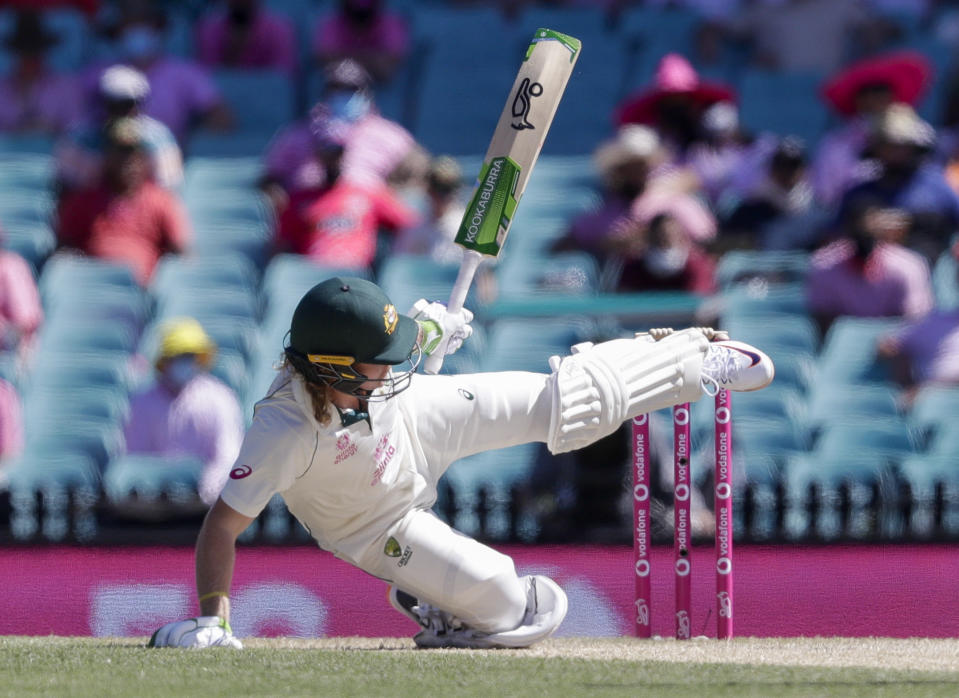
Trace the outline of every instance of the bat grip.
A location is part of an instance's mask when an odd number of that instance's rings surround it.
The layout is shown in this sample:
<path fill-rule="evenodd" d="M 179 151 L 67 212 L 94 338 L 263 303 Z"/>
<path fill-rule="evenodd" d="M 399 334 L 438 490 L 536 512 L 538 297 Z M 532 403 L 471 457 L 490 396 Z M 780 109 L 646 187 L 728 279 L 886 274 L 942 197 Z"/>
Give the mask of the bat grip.
<path fill-rule="evenodd" d="M 482 259 L 483 255 L 473 250 L 466 250 L 447 305 L 448 312 L 459 312 L 463 307 L 474 276 Z M 424 363 L 424 371 L 428 374 L 437 374 L 441 368 L 445 357 L 436 353 L 427 357 Z"/>

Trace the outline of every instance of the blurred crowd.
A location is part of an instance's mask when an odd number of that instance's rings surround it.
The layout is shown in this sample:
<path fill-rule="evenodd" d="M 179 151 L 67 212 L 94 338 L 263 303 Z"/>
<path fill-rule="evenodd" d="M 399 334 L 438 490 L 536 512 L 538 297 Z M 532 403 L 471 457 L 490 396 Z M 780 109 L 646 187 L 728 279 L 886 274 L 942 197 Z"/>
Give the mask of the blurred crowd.
<path fill-rule="evenodd" d="M 902 329 L 885 337 L 875 351 L 893 365 L 907 397 L 929 382 L 959 384 L 959 312 L 937 308 L 929 269 L 945 254 L 959 254 L 959 73 L 942 77 L 927 56 L 897 44 L 904 22 L 959 48 L 959 4 L 931 0 L 653 0 L 644 4 L 688 8 L 701 15 L 689 56 L 670 51 L 659 57 L 651 81 L 634 84 L 613 113 L 595 115 L 609 124 L 607 140 L 590 145 L 600 197 L 597 207 L 573 218 L 552 252 L 581 250 L 597 260 L 607 292 L 682 291 L 705 295 L 717 292 L 716 263 L 731 249 L 811 251 L 807 306 L 823 335 L 839 316 L 902 318 Z M 385 255 L 408 253 L 455 265 L 460 252 L 452 243 L 469 191 L 456 160 L 427 150 L 404 125 L 379 113 L 375 94 L 401 71 L 414 50 L 407 16 L 430 8 L 391 6 L 390 0 L 339 0 L 320 4 L 315 26 L 300 27 L 275 4 L 258 0 L 178 3 L 143 0 L 5 1 L 0 6 L 11 18 L 2 39 L 3 67 L 0 73 L 0 133 L 53 136 L 55 169 L 51 184 L 58 255 L 86 255 L 126 264 L 145 288 L 163 255 L 189 255 L 194 235 L 182 199 L 192 133 L 231 133 L 242 114 L 222 96 L 211 73 L 220 68 L 280 71 L 295 85 L 320 75 L 322 87 L 298 120 L 281 128 L 263 152 L 258 190 L 273 211 L 273 253 L 297 253 L 329 267 L 375 270 Z M 236 396 L 207 372 L 215 347 L 199 325 L 186 320 L 168 329 L 154 358 L 156 384 L 132 399 L 125 446 L 130 452 L 158 453 L 173 440 L 208 464 L 199 495 L 208 503 L 231 465 L 242 426 Z M 743 125 L 738 90 L 717 77 L 730 58 L 770 71 L 808 71 L 823 76 L 816 96 L 830 111 L 830 129 L 815 143 L 787 133 L 752 132 Z M 25 366 L 43 317 L 34 268 L 0 245 L 0 350 Z M 51 57 L 68 38 L 49 27 L 47 10 L 67 7 L 81 11 L 96 42 L 90 60 L 66 74 Z M 24 440 L 17 393 L 0 378 L 0 459 L 18 453 Z M 169 52 L 169 12 L 175 4 L 192 18 L 189 56 Z M 595 6 L 614 28 L 619 15 L 640 1 L 545 3 Z M 920 117 L 921 105 L 938 79 L 945 87 L 940 113 Z M 294 48 L 301 30 L 309 31 L 308 65 Z M 504 0 L 499 4 L 507 18 L 532 3 Z"/>

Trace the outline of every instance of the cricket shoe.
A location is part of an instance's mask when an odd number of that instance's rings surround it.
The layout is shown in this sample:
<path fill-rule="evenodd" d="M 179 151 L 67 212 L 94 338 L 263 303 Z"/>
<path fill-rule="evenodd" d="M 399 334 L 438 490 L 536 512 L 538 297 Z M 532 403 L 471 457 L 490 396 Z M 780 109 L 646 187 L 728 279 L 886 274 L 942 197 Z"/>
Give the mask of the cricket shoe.
<path fill-rule="evenodd" d="M 389 602 L 399 611 L 419 624 L 424 629 L 413 638 L 416 645 L 421 648 L 449 648 L 484 649 L 522 648 L 544 639 L 553 633 L 565 617 L 568 607 L 568 600 L 562 589 L 548 577 L 536 575 L 522 578 L 527 588 L 527 608 L 521 625 L 513 630 L 496 633 L 486 633 L 472 629 L 450 614 L 428 604 L 421 603 L 413 596 L 394 587 L 389 590 Z"/>
<path fill-rule="evenodd" d="M 741 392 L 758 390 L 767 386 L 773 379 L 775 372 L 773 362 L 767 355 L 751 345 L 738 341 L 725 340 L 710 343 L 702 365 L 701 380 L 704 391 L 709 395 L 713 396 L 723 389 Z"/>

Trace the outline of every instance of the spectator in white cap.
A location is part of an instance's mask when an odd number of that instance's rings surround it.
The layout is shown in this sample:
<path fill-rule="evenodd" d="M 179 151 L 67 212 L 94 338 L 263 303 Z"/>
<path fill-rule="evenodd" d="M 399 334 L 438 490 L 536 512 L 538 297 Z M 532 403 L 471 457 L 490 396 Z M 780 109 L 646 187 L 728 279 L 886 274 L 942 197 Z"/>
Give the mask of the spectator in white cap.
<path fill-rule="evenodd" d="M 89 187 L 95 184 L 102 174 L 103 160 L 106 135 L 117 120 L 130 117 L 138 122 L 143 142 L 151 162 L 153 181 L 164 188 L 174 190 L 179 189 L 183 179 L 182 154 L 174 136 L 164 124 L 142 113 L 143 104 L 150 94 L 150 85 L 145 75 L 131 66 L 115 65 L 104 71 L 100 78 L 93 111 L 87 123 L 66 135 L 58 146 L 56 153 L 56 183 L 61 195 L 68 191 Z"/>

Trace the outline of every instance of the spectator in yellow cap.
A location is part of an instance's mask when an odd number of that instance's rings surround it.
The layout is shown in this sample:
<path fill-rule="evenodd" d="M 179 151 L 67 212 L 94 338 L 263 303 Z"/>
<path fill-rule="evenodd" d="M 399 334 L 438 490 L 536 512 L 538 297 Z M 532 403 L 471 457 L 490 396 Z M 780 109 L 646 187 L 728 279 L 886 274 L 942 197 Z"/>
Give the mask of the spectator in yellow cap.
<path fill-rule="evenodd" d="M 169 321 L 162 329 L 155 363 L 156 377 L 155 383 L 131 396 L 130 413 L 125 429 L 127 452 L 153 455 L 196 456 L 204 465 L 198 489 L 199 499 L 207 506 L 214 502 L 227 478 L 243 437 L 244 424 L 240 404 L 233 390 L 209 373 L 216 355 L 216 345 L 194 318 L 178 318 Z"/>

